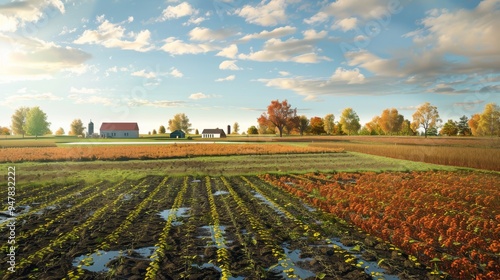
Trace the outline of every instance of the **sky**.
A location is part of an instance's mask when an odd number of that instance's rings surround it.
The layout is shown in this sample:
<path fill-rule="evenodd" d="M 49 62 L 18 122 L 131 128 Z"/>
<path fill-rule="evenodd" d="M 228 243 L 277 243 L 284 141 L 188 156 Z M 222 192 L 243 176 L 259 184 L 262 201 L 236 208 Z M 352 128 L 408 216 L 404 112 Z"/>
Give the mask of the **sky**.
<path fill-rule="evenodd" d="M 238 121 L 242 131 L 257 123 L 257 119 L 273 100 L 287 100 L 301 114 L 309 118 L 333 113 L 337 122 L 343 109 L 352 107 L 364 124 L 387 108 L 395 108 L 409 120 L 418 106 L 427 101 L 436 106 L 443 121 L 482 112 L 487 103 L 500 103 L 500 0 L 442 0 L 339 0 L 335 1 L 277 0 L 248 1 L 238 0 L 158 0 L 144 1 L 120 0 L 26 0 L 22 1 L 0 0 L 0 126 L 10 126 L 12 113 L 21 106 L 39 106 L 47 115 L 53 132 L 62 127 L 67 133 L 73 119 L 81 119 L 85 125 L 92 119 L 97 129 L 102 122 L 137 122 L 142 134 L 167 124 L 176 113 L 186 113 L 194 129 L 223 128 Z"/>

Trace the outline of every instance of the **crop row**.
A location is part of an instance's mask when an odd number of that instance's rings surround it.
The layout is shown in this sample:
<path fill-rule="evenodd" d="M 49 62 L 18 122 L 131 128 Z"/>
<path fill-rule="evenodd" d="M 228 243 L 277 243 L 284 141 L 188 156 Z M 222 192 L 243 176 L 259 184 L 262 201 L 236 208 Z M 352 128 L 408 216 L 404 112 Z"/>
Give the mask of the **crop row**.
<path fill-rule="evenodd" d="M 151 159 L 160 159 L 199 156 L 228 155 L 251 155 L 301 153 L 341 152 L 343 149 L 335 148 L 309 147 L 304 147 L 276 144 L 269 144 L 265 145 L 259 144 L 175 144 L 171 145 L 141 145 L 127 147 L 126 149 L 120 146 L 88 146 L 36 148 L 11 148 L 2 150 L 2 158 L 0 158 L 0 162 L 46 161 L 78 161 L 101 160 Z"/>
<path fill-rule="evenodd" d="M 393 243 L 409 254 L 411 259 L 415 258 L 429 266 L 434 267 L 434 273 L 439 274 L 448 273 L 457 278 L 464 279 L 494 279 L 500 272 L 500 214 L 498 210 L 500 206 L 500 191 L 498 187 L 498 175 L 438 172 L 390 173 L 338 174 L 328 175 L 320 174 L 304 176 L 278 176 L 266 175 L 262 177 L 266 181 L 350 222 L 370 233 Z"/>

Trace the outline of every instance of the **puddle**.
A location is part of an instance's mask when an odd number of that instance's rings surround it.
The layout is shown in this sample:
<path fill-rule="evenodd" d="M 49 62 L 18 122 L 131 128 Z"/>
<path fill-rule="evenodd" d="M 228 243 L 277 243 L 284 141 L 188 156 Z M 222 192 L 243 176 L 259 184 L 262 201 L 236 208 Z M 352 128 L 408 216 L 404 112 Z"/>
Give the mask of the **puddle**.
<path fill-rule="evenodd" d="M 161 211 L 159 214 L 164 220 L 167 220 L 170 215 L 175 215 L 176 218 L 183 217 L 189 217 L 189 215 L 187 212 L 191 209 L 188 207 L 179 207 L 181 208 L 173 209 L 169 209 Z"/>
<path fill-rule="evenodd" d="M 219 191 L 221 190 L 218 191 L 212 194 L 215 196 L 222 195 L 230 194 L 228 193 L 230 192 L 224 191 Z"/>
<path fill-rule="evenodd" d="M 215 246 L 217 248 L 227 248 L 226 244 L 233 242 L 231 241 L 225 240 L 224 236 L 226 227 L 224 226 L 220 226 L 218 227 L 220 232 L 221 232 L 221 236 L 215 236 L 215 233 L 214 226 L 204 226 L 200 228 L 202 229 L 202 230 L 209 233 L 210 235 L 211 236 L 205 235 L 207 236 L 199 236 L 199 238 L 210 237 L 211 239 L 211 244 L 213 244 L 214 245 L 207 244 L 207 247 Z"/>
<path fill-rule="evenodd" d="M 347 251 L 357 258 L 357 264 L 364 268 L 365 272 L 370 275 L 378 278 L 375 279 L 396 280 L 401 279 L 395 275 L 387 274 L 385 270 L 379 266 L 377 261 L 368 261 L 362 258 L 361 255 L 363 251 L 353 251 L 354 246 L 347 246 L 343 244 L 337 239 L 328 239 L 331 243 Z"/>
<path fill-rule="evenodd" d="M 297 276 L 299 280 L 300 279 L 306 279 L 310 277 L 316 277 L 316 274 L 310 270 L 304 269 L 296 265 L 296 263 L 301 262 L 306 262 L 312 260 L 312 258 L 300 258 L 301 251 L 297 249 L 292 251 L 285 246 L 282 247 L 287 258 L 284 260 L 280 260 L 278 264 L 268 269 L 275 272 L 281 272 L 281 275 L 286 279 L 288 279 L 288 276 L 285 270 L 293 269 L 293 274 Z"/>
<path fill-rule="evenodd" d="M 261 195 L 261 194 L 254 191 L 253 190 L 254 197 L 258 198 L 260 200 L 273 209 L 279 215 L 284 217 L 285 216 L 283 212 L 279 209 L 272 203 L 267 199 Z"/>
<path fill-rule="evenodd" d="M 121 256 L 132 258 L 135 258 L 128 255 L 126 251 L 105 251 L 99 250 L 99 251 L 88 256 L 84 255 L 77 257 L 73 260 L 72 264 L 76 267 L 81 264 L 83 269 L 93 272 L 106 272 L 110 270 L 106 265 L 111 261 Z M 145 259 L 149 260 L 149 258 L 153 253 L 157 247 L 146 247 L 144 248 L 140 248 L 132 251 L 138 254 Z"/>
<path fill-rule="evenodd" d="M 129 194 L 124 194 L 122 200 L 123 201 L 128 201 L 132 199 L 133 195 Z"/>

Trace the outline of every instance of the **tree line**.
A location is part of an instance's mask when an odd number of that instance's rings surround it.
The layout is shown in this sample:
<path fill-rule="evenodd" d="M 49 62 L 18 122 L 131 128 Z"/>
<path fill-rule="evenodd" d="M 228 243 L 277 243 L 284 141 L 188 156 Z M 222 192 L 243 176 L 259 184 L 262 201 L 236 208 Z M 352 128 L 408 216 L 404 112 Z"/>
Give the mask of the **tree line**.
<path fill-rule="evenodd" d="M 383 110 L 380 116 L 374 116 L 371 121 L 361 126 L 357 113 L 351 108 L 345 108 L 340 115 L 339 121 L 335 122 L 334 114 L 328 114 L 323 118 L 315 116 L 309 119 L 305 115 L 297 116 L 297 109 L 292 107 L 287 101 L 272 100 L 265 113 L 257 119 L 258 127 L 253 126 L 248 129 L 248 134 L 260 134 L 277 133 L 281 138 L 283 133 L 305 135 L 303 134 L 318 135 L 324 134 L 331 135 L 405 135 L 409 136 L 418 134 L 418 129 L 423 129 L 422 135 L 426 137 L 436 135 L 461 136 L 500 136 L 500 108 L 494 103 L 485 104 L 484 112 L 472 115 L 470 119 L 464 115 L 457 121 L 450 119 L 443 125 L 437 107 L 427 102 L 417 108 L 412 117 L 412 121 L 404 118 L 395 107 Z"/>

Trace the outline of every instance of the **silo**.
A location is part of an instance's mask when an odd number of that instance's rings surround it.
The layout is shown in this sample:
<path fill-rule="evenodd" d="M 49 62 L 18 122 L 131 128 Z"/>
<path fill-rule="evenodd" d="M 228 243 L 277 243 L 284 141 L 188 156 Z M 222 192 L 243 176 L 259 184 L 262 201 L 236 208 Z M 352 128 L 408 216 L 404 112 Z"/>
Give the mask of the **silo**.
<path fill-rule="evenodd" d="M 89 124 L 88 125 L 88 135 L 91 136 L 94 134 L 94 125 L 92 121 L 90 120 Z"/>
<path fill-rule="evenodd" d="M 231 133 L 231 126 L 229 125 L 227 125 L 227 135 L 230 135 Z"/>

